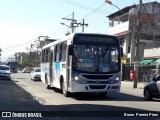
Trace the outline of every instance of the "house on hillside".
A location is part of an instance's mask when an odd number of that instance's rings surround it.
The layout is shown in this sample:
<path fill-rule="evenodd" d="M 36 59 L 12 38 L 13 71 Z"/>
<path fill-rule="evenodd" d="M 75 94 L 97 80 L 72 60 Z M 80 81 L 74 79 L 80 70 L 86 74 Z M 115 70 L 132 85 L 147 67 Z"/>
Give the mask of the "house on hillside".
<path fill-rule="evenodd" d="M 107 34 L 111 34 L 116 35 L 120 38 L 124 53 L 123 61 L 126 63 L 135 61 L 135 46 L 137 35 L 138 30 L 137 27 L 137 23 L 138 17 L 139 17 L 140 21 L 139 34 L 139 42 L 138 44 L 139 48 L 138 61 L 142 61 L 142 63 L 144 59 L 159 58 L 160 58 L 160 3 L 156 2 L 150 2 L 148 3 L 144 3 L 141 5 L 140 16 L 140 18 L 138 14 L 138 11 L 139 5 L 136 5 L 128 6 L 118 11 L 107 16 L 109 19 L 109 27 L 107 33 Z"/>

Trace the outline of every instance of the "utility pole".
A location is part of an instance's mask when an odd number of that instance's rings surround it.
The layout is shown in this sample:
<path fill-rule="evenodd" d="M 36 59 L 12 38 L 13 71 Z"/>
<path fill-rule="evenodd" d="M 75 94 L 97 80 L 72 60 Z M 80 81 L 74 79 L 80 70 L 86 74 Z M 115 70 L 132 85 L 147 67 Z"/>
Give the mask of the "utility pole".
<path fill-rule="evenodd" d="M 34 67 L 37 66 L 38 62 L 38 56 L 37 52 L 38 52 L 37 48 L 37 44 L 33 44 L 32 42 L 31 47 L 31 49 L 34 49 L 34 46 L 36 46 L 36 50 L 34 52 L 34 56 L 31 58 L 33 59 L 35 64 L 34 63 Z"/>
<path fill-rule="evenodd" d="M 138 13 L 136 14 L 138 14 L 137 27 L 136 36 L 135 49 L 135 62 L 139 61 L 139 47 L 140 33 L 141 23 L 140 22 L 141 10 L 142 0 L 140 0 L 138 9 Z M 137 88 L 138 74 L 138 67 L 137 63 L 134 64 L 136 65 L 135 68 L 136 76 L 134 81 L 133 82 L 133 88 Z"/>
<path fill-rule="evenodd" d="M 82 27 L 82 32 L 84 32 L 84 26 L 86 26 L 87 28 L 88 24 L 85 24 L 84 20 L 83 18 L 83 23 L 80 23 L 80 24 Z"/>
<path fill-rule="evenodd" d="M 82 26 L 82 32 L 84 32 L 84 26 L 86 26 L 87 28 L 88 24 L 85 24 L 84 19 L 83 19 L 82 23 L 77 23 L 77 20 L 74 19 L 74 11 L 72 14 L 72 19 L 67 18 L 63 18 L 61 19 L 68 20 L 70 21 L 70 25 L 65 25 L 67 26 L 70 28 L 71 28 L 72 33 L 76 32 L 75 31 L 75 28 L 78 27 L 80 26 L 78 25 Z M 60 23 L 63 25 L 64 25 L 66 24 L 64 23 Z"/>
<path fill-rule="evenodd" d="M 75 23 L 77 23 L 77 20 L 74 19 L 74 11 L 72 14 L 72 19 L 66 18 L 62 18 L 62 19 L 71 21 L 70 22 L 70 24 L 69 29 L 70 27 L 73 34 L 75 31 L 75 27 L 79 27 L 78 26 L 74 26 Z M 66 24 L 62 23 L 60 24 L 64 25 Z"/>
<path fill-rule="evenodd" d="M 136 43 L 135 44 L 136 50 L 135 48 L 136 52 L 135 57 L 135 61 L 138 61 L 139 59 L 139 45 L 140 33 L 141 23 L 140 22 L 141 10 L 142 0 L 140 0 L 138 11 L 138 15 L 137 26 L 136 39 Z"/>
<path fill-rule="evenodd" d="M 78 21 L 74 20 L 74 11 L 72 14 L 72 19 L 71 23 L 72 33 L 76 32 L 75 31 L 75 28 L 74 23 Z"/>

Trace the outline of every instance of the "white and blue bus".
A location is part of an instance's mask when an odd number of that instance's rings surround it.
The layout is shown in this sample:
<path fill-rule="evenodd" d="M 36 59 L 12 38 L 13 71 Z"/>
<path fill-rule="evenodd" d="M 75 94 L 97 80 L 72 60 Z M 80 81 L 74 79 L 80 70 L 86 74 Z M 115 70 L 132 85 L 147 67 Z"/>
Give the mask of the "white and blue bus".
<path fill-rule="evenodd" d="M 65 37 L 66 38 L 62 40 L 58 40 L 47 45 L 42 48 L 41 65 L 41 77 L 43 84 L 44 82 L 47 88 L 53 87 L 61 89 L 64 96 L 69 96 L 70 93 L 83 92 L 93 93 L 97 93 L 102 96 L 105 96 L 108 91 L 119 91 L 121 83 L 121 57 L 123 54 L 119 39 L 116 36 L 100 34 L 79 33 L 75 33 Z"/>

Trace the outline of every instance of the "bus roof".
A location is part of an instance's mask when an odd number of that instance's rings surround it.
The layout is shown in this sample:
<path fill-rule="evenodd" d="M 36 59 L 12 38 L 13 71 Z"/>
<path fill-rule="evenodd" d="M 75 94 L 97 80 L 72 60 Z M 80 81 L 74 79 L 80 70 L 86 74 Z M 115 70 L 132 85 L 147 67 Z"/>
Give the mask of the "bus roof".
<path fill-rule="evenodd" d="M 72 34 L 65 36 L 63 39 L 52 42 L 42 47 L 42 49 L 44 49 L 52 46 L 56 44 L 57 43 L 62 42 L 73 37 L 75 34 L 76 33 L 72 33 Z"/>
<path fill-rule="evenodd" d="M 73 33 L 69 35 L 64 37 L 65 41 L 67 39 L 73 38 L 74 35 L 79 34 L 83 34 L 86 35 L 84 34 L 93 35 L 104 35 L 116 37 L 118 36 L 109 34 L 96 33 L 86 33 L 81 32 L 77 33 Z"/>
<path fill-rule="evenodd" d="M 118 36 L 106 34 L 96 33 L 72 33 L 72 34 L 65 36 L 63 39 L 55 41 L 44 46 L 41 48 L 44 49 L 50 47 L 56 44 L 57 43 L 65 41 L 71 39 L 69 38 L 73 38 L 76 34 L 79 35 L 77 34 L 82 34 L 86 35 L 84 34 L 93 35 L 104 35 L 116 37 Z"/>

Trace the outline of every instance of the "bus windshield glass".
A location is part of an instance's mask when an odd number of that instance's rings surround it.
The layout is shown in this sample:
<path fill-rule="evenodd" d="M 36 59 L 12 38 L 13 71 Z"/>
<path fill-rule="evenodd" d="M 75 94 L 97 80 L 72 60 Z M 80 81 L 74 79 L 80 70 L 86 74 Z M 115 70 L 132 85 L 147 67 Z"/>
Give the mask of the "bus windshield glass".
<path fill-rule="evenodd" d="M 119 47 L 105 46 L 100 46 L 78 45 L 74 45 L 73 63 L 73 67 L 75 70 L 84 71 L 82 72 L 98 73 L 96 72 L 101 73 L 118 72 L 119 72 L 120 68 L 119 50 Z"/>

